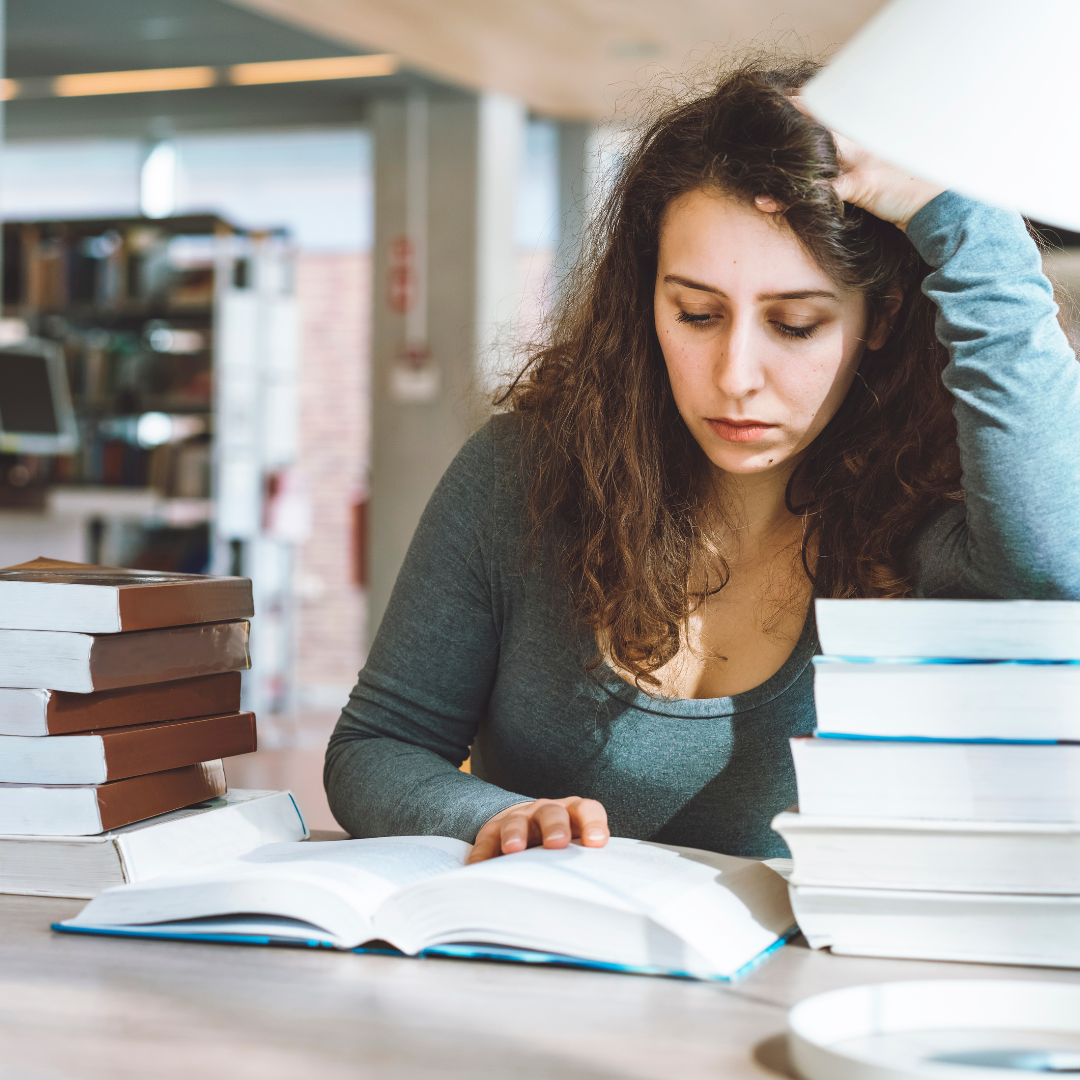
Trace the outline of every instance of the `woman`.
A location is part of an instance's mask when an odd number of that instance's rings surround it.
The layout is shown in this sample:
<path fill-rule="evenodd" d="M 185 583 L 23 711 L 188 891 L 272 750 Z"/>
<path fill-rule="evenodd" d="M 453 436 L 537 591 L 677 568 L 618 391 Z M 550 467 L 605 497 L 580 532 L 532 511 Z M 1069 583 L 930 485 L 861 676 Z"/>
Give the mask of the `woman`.
<path fill-rule="evenodd" d="M 797 801 L 788 738 L 812 731 L 813 596 L 1080 597 L 1080 505 L 1074 456 L 1080 446 L 1080 370 L 1056 321 L 1051 289 L 1021 219 L 909 177 L 848 144 L 841 146 L 792 101 L 814 66 L 794 63 L 775 71 L 738 70 L 698 100 L 672 107 L 652 124 L 623 168 L 544 347 L 502 399 L 506 408 L 469 441 L 443 478 L 418 528 L 369 659 L 327 749 L 326 784 L 334 815 L 354 836 L 433 833 L 475 840 L 474 861 L 540 843 L 602 845 L 612 833 L 748 856 L 784 855 L 769 819 Z M 457 769 L 472 748 L 472 775 Z"/>

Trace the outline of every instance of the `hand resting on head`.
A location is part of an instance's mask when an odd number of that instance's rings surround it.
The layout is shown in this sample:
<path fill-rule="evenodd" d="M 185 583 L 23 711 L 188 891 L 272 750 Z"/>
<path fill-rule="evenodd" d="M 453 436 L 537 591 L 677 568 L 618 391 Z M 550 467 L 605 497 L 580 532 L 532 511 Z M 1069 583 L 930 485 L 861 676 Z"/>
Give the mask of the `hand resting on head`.
<path fill-rule="evenodd" d="M 908 171 L 877 157 L 836 131 L 831 131 L 839 156 L 840 174 L 832 184 L 841 200 L 861 208 L 906 232 L 907 225 L 919 210 L 947 189 L 913 176 Z M 791 98 L 793 104 L 807 116 L 813 116 L 799 96 Z"/>

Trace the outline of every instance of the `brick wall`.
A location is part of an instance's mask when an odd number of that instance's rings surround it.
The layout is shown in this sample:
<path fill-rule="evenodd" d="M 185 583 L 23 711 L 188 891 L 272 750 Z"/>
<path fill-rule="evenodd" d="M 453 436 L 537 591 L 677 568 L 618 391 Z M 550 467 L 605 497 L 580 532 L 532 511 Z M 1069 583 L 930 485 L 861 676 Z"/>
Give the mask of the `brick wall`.
<path fill-rule="evenodd" d="M 314 515 L 312 535 L 301 550 L 296 582 L 300 596 L 296 681 L 299 707 L 339 711 L 364 659 L 364 595 L 353 579 L 353 508 L 366 486 L 369 439 L 371 255 L 365 254 L 300 254 L 297 267 L 297 292 L 302 318 L 300 389 L 301 448 L 299 466 L 309 482 Z"/>
<path fill-rule="evenodd" d="M 312 537 L 302 547 L 296 581 L 300 599 L 297 648 L 296 704 L 300 712 L 323 712 L 336 718 L 363 661 L 365 639 L 363 591 L 354 583 L 353 506 L 364 493 L 369 459 L 371 254 L 367 253 L 325 254 L 301 253 L 297 265 L 297 292 L 302 315 L 300 390 L 301 449 L 299 466 L 309 482 L 314 514 Z M 536 332 L 549 281 L 554 252 L 539 249 L 520 254 L 517 267 L 519 302 L 515 315 L 515 337 L 528 337 Z"/>

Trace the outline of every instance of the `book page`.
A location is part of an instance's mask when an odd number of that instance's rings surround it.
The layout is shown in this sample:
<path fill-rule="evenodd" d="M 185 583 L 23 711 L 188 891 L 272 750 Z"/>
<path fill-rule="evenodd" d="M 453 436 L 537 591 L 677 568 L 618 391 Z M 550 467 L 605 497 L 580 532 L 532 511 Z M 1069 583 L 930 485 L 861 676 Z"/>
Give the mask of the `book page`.
<path fill-rule="evenodd" d="M 423 945 L 435 944 L 440 936 L 447 941 L 500 941 L 582 955 L 581 927 L 595 923 L 587 946 L 592 956 L 619 963 L 643 963 L 641 956 L 672 956 L 670 945 L 650 938 L 646 923 L 682 942 L 713 974 L 730 975 L 771 945 L 794 924 L 784 880 L 760 862 L 615 837 L 599 850 L 574 844 L 560 851 L 538 848 L 476 864 L 400 892 L 376 915 L 376 923 L 396 936 L 383 935 L 408 952 L 422 945 L 414 934 L 422 922 L 427 933 Z M 466 912 L 472 937 L 461 921 Z"/>
<path fill-rule="evenodd" d="M 358 944 L 372 936 L 370 916 L 382 901 L 402 886 L 462 867 L 471 847 L 462 841 L 440 837 L 404 837 L 310 843 L 267 844 L 243 856 L 193 873 L 169 876 L 107 890 L 85 907 L 69 926 L 141 925 L 248 912 L 301 920 L 326 929 L 343 947 Z"/>
<path fill-rule="evenodd" d="M 355 881 L 365 893 L 380 894 L 379 899 L 410 883 L 462 867 L 472 845 L 447 837 L 422 836 L 418 837 L 393 837 L 298 844 L 292 843 L 269 844 L 255 849 L 226 866 L 240 873 L 271 874 L 282 872 L 290 874 L 308 873 L 320 876 L 332 876 Z"/>
<path fill-rule="evenodd" d="M 727 874 L 730 879 L 736 871 L 759 866 L 757 862 L 691 849 L 683 849 L 613 836 L 604 848 L 586 848 L 576 843 L 563 850 L 533 848 L 509 857 L 505 856 L 466 868 L 462 873 L 515 884 L 633 911 L 659 911 L 702 885 L 712 885 Z"/>

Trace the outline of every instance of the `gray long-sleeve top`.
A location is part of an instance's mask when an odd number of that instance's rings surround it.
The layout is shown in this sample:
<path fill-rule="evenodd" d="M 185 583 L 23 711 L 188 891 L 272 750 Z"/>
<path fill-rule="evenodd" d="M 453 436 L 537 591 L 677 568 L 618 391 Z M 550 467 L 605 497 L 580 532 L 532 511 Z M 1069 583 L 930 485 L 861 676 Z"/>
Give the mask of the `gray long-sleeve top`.
<path fill-rule="evenodd" d="M 812 656 L 818 648 L 812 614 L 790 658 L 772 678 L 753 690 L 727 698 L 690 700 L 649 697 L 606 667 L 586 671 L 597 644 L 570 616 L 565 592 L 539 568 L 520 573 L 523 494 L 514 447 L 520 418 L 501 415 L 471 438 L 443 477 L 418 526 L 370 655 L 328 746 L 325 776 L 330 805 L 339 822 L 354 836 L 441 834 L 471 841 L 488 818 L 518 801 L 576 795 L 598 799 L 606 806 L 614 834 L 758 857 L 787 854 L 769 819 L 797 800 L 788 738 L 813 730 Z M 921 209 L 906 234 L 933 269 L 922 287 L 938 307 L 937 334 L 951 354 L 943 379 L 954 397 L 966 500 L 938 514 L 912 538 L 912 563 L 918 596 L 1080 599 L 1080 368 L 1056 320 L 1052 290 L 1020 217 L 947 192 Z M 458 771 L 472 749 L 472 775 Z"/>

